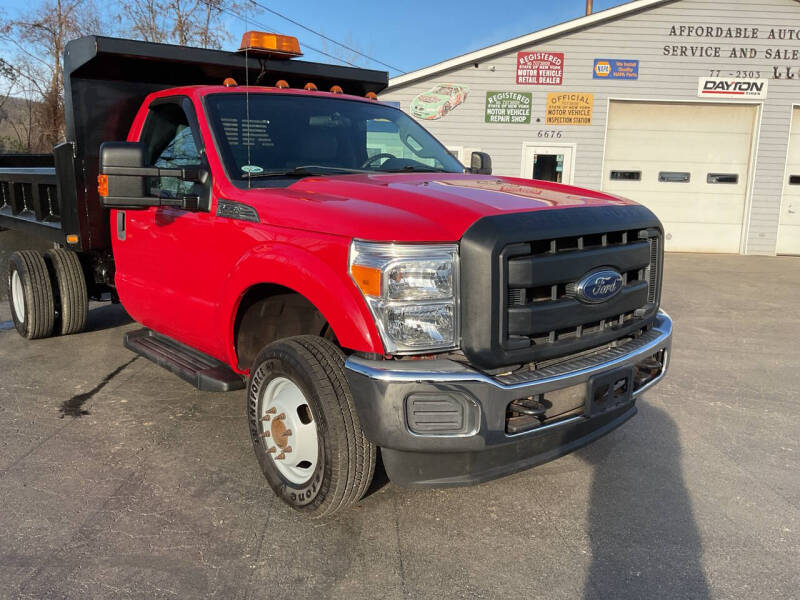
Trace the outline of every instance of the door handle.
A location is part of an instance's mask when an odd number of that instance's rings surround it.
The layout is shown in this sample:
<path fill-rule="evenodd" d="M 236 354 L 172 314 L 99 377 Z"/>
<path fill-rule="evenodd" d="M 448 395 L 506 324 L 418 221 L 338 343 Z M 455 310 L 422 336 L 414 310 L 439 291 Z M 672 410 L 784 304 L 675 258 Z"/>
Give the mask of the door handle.
<path fill-rule="evenodd" d="M 117 210 L 116 220 L 117 236 L 119 241 L 125 241 L 126 237 L 126 212 L 122 210 Z"/>

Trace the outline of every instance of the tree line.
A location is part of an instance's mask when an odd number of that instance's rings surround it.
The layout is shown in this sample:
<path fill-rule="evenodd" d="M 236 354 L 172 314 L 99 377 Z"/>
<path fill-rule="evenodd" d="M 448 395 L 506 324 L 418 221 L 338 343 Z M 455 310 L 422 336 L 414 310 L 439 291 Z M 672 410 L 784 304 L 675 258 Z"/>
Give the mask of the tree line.
<path fill-rule="evenodd" d="M 90 34 L 113 35 L 148 41 L 218 49 L 232 37 L 225 27 L 230 14 L 256 14 L 254 5 L 246 0 L 126 0 L 104 3 L 101 10 L 94 0 L 39 0 L 37 4 L 13 16 L 0 9 L 0 41 L 9 51 L 0 56 L 0 125 L 5 133 L 0 138 L 0 152 L 48 152 L 65 137 L 64 126 L 63 52 L 68 40 Z"/>

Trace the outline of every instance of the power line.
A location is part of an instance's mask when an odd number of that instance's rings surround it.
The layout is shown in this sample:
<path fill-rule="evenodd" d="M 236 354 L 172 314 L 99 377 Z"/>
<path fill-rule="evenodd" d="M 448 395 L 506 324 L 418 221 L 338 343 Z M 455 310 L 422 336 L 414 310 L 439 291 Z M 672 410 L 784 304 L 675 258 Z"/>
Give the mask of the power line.
<path fill-rule="evenodd" d="M 253 4 L 307 31 L 320 37 L 345 49 L 361 56 L 371 61 L 403 74 L 405 71 L 374 58 L 356 49 L 341 43 L 315 30 L 308 27 L 297 21 L 278 12 L 255 0 L 248 0 Z"/>
<path fill-rule="evenodd" d="M 246 26 L 251 23 L 265 30 L 277 31 L 276 28 L 261 23 L 251 18 L 245 17 L 233 10 L 212 3 L 212 0 L 200 0 L 205 4 L 215 9 L 235 17 L 244 22 Z M 332 59 L 346 64 L 353 67 L 357 67 L 357 65 L 349 61 L 335 56 L 304 43 L 303 46 L 308 49 Z"/>

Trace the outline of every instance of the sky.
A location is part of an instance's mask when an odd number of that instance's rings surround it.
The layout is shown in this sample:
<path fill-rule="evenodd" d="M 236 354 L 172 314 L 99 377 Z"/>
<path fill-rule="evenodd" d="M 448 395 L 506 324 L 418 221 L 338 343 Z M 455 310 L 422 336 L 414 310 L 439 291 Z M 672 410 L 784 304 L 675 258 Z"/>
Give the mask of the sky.
<path fill-rule="evenodd" d="M 391 2 L 356 0 L 256 0 L 264 5 L 310 28 L 322 33 L 394 68 L 390 69 L 383 65 L 358 57 L 355 62 L 360 66 L 389 71 L 392 76 L 422 68 L 453 57 L 566 21 L 583 16 L 585 12 L 585 0 L 510 0 L 490 2 L 483 0 L 461 0 L 441 3 L 415 0 Z M 306 59 L 322 62 L 335 62 L 329 58 L 314 51 L 312 47 L 340 57 L 341 48 L 278 17 L 250 4 L 251 0 L 239 0 L 251 7 L 247 29 L 274 31 L 298 37 Z M 231 33 L 225 49 L 236 49 L 245 27 L 244 21 L 228 14 L 226 28 Z M 0 7 L 12 18 L 21 10 L 37 5 L 42 0 L 0 0 Z M 594 0 L 595 12 L 626 3 L 622 0 Z M 7 55 L 8 49 L 0 46 L 0 56 Z"/>

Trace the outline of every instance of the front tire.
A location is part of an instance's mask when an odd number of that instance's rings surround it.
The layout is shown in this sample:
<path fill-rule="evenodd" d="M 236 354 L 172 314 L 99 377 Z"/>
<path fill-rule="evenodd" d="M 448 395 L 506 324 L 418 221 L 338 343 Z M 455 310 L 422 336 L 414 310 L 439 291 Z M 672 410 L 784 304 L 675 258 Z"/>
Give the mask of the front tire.
<path fill-rule="evenodd" d="M 55 318 L 53 292 L 46 264 L 40 252 L 29 250 L 13 252 L 9 260 L 8 285 L 9 302 L 13 321 L 16 329 L 20 335 L 28 339 L 48 338 L 53 332 Z"/>
<path fill-rule="evenodd" d="M 273 491 L 287 504 L 311 518 L 329 517 L 359 501 L 371 483 L 375 466 L 376 448 L 363 434 L 344 372 L 344 357 L 340 349 L 330 341 L 316 336 L 296 336 L 270 344 L 259 353 L 252 368 L 248 384 L 247 408 L 250 430 L 255 452 L 263 473 Z"/>

